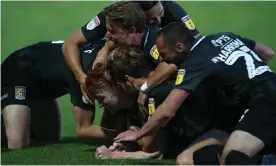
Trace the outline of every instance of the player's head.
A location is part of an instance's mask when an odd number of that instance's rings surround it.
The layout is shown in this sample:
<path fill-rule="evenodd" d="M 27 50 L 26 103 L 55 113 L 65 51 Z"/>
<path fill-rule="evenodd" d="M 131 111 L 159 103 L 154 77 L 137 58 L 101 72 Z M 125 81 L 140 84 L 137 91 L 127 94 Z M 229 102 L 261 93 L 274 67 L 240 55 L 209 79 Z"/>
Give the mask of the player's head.
<path fill-rule="evenodd" d="M 116 82 L 120 83 L 127 86 L 128 90 L 132 90 L 136 91 L 141 88 L 137 86 L 139 85 L 134 85 L 134 79 L 136 83 L 140 78 L 141 82 L 143 78 L 147 77 L 151 70 L 144 57 L 142 50 L 138 47 L 132 46 L 128 46 L 130 47 L 119 47 L 115 50 L 110 53 L 108 61 L 110 73 L 111 73 L 113 80 L 116 80 Z"/>
<path fill-rule="evenodd" d="M 141 8 L 137 3 L 128 1 L 121 1 L 116 3 L 115 3 L 105 8 L 104 11 L 106 18 L 106 27 L 108 32 L 111 36 L 115 43 L 127 45 L 130 45 L 134 39 L 137 33 L 143 33 L 147 25 L 146 24 L 147 19 L 145 14 Z"/>
<path fill-rule="evenodd" d="M 173 63 L 178 65 L 182 63 L 186 58 L 195 39 L 188 29 L 181 23 L 170 23 L 161 30 L 156 40 L 156 45 L 158 49 L 159 53 L 163 60 L 169 63 Z"/>
<path fill-rule="evenodd" d="M 115 84 L 111 79 L 107 71 L 101 74 L 94 70 L 90 72 L 89 72 L 88 76 L 87 76 L 85 84 L 86 84 L 87 95 L 90 99 L 95 100 L 97 100 L 100 106 L 106 108 L 111 111 L 115 112 L 120 109 L 123 108 L 127 108 L 129 102 L 125 99 L 127 99 L 126 94 L 125 95 L 119 85 Z M 95 68 L 97 67 L 96 65 Z"/>
<path fill-rule="evenodd" d="M 147 20 L 149 24 L 161 24 L 161 19 L 164 15 L 164 8 L 161 2 L 159 1 L 133 1 L 139 4 L 144 11 L 147 17 Z"/>

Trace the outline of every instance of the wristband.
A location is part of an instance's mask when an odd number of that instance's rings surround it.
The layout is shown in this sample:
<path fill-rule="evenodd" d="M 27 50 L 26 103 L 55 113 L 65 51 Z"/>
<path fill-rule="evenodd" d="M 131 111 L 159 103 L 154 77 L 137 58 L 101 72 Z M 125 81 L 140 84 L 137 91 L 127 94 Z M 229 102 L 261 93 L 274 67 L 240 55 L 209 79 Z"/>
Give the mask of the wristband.
<path fill-rule="evenodd" d="M 87 101 L 87 96 L 82 95 L 84 96 L 82 96 L 82 100 L 85 104 L 89 104 L 88 99 Z"/>
<path fill-rule="evenodd" d="M 148 90 L 148 86 L 146 81 L 141 87 L 140 89 L 142 92 L 146 92 Z"/>

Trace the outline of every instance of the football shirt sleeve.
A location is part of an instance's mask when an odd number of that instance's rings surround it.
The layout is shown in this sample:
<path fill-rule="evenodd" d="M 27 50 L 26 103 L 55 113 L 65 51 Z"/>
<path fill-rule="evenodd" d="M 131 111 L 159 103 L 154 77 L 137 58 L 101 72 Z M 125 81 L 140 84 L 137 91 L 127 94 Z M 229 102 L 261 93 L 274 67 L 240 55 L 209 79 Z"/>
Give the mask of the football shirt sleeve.
<path fill-rule="evenodd" d="M 165 9 L 164 18 L 164 22 L 163 24 L 164 26 L 172 22 L 178 22 L 182 23 L 189 29 L 193 36 L 199 34 L 198 30 L 197 30 L 195 25 L 191 18 L 188 14 L 183 8 L 183 7 L 178 4 L 177 2 L 171 1 L 164 4 L 164 11 Z"/>
<path fill-rule="evenodd" d="M 103 11 L 97 15 L 90 21 L 83 26 L 82 25 L 81 30 L 86 39 L 90 42 L 99 40 L 105 37 L 106 31 L 107 33 L 106 24 L 106 19 Z"/>

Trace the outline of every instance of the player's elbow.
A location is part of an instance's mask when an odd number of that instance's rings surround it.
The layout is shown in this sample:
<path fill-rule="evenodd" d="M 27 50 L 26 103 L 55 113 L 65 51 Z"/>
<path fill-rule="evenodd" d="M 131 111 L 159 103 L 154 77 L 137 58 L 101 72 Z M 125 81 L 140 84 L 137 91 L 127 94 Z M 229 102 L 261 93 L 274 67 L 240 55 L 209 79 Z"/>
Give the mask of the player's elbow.
<path fill-rule="evenodd" d="M 272 48 L 268 48 L 266 51 L 266 54 L 269 58 L 270 56 L 270 60 L 274 55 L 275 57 L 275 53 L 273 49 Z"/>
<path fill-rule="evenodd" d="M 166 68 L 163 70 L 165 71 L 162 78 L 160 82 L 161 83 L 167 80 L 173 76 L 177 71 L 178 69 L 176 65 L 172 64 L 166 64 Z"/>
<path fill-rule="evenodd" d="M 273 57 L 274 55 L 275 57 L 275 53 L 273 49 L 267 46 L 259 44 L 260 43 L 257 43 L 254 49 L 255 52 L 260 55 L 260 57 L 264 62 L 268 63 Z"/>
<path fill-rule="evenodd" d="M 275 53 L 272 48 L 268 47 L 266 47 L 263 51 L 263 55 L 264 61 L 268 63 L 271 59 L 272 61 L 273 56 L 275 56 Z"/>
<path fill-rule="evenodd" d="M 166 64 L 166 69 L 168 74 L 174 74 L 178 69 L 176 65 L 174 64 Z"/>

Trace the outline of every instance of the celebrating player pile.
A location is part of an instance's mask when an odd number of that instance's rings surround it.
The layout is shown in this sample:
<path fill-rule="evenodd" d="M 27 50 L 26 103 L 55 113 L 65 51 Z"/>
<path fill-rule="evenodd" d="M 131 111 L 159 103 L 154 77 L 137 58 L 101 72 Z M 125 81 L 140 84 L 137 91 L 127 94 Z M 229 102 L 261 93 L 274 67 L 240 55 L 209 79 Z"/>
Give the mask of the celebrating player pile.
<path fill-rule="evenodd" d="M 276 136 L 276 76 L 267 65 L 274 54 L 273 49 L 230 32 L 215 33 L 207 36 L 200 35 L 188 14 L 176 2 L 142 1 L 128 1 L 115 3 L 107 7 L 89 22 L 64 42 L 42 42 L 20 49 L 9 56 L 2 64 L 3 78 L 2 87 L 2 107 L 8 141 L 8 147 L 12 149 L 25 147 L 29 145 L 30 139 L 36 141 L 58 141 L 60 137 L 60 114 L 56 103 L 56 99 L 67 93 L 71 94 L 71 101 L 74 106 L 74 113 L 76 125 L 76 132 L 79 137 L 92 139 L 99 138 L 105 141 L 105 145 L 98 148 L 95 156 L 100 159 L 124 159 L 129 158 L 140 159 L 177 157 L 177 164 L 232 164 L 237 165 L 250 164 L 255 165 L 260 164 L 260 155 L 271 153 L 275 152 Z M 104 110 L 101 128 L 92 124 L 95 113 L 95 99 Z M 101 40 L 105 36 L 109 40 Z"/>

